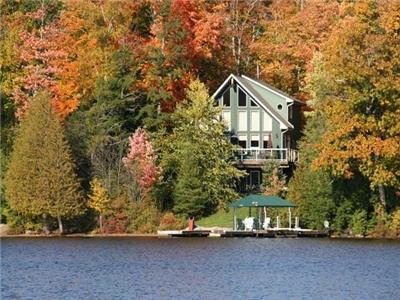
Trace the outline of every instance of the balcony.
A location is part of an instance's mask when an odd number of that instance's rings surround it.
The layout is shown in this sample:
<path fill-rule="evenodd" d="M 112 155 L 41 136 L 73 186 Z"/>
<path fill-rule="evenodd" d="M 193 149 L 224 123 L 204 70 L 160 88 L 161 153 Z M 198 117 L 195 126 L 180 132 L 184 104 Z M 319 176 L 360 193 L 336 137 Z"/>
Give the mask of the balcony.
<path fill-rule="evenodd" d="M 294 162 L 298 161 L 298 154 L 297 150 L 285 148 L 249 148 L 245 149 L 241 148 L 236 150 L 235 151 L 235 155 L 238 159 L 240 164 L 248 166 L 252 165 L 257 166 L 263 165 L 267 160 L 270 160 L 278 162 L 282 165 L 287 165 Z"/>

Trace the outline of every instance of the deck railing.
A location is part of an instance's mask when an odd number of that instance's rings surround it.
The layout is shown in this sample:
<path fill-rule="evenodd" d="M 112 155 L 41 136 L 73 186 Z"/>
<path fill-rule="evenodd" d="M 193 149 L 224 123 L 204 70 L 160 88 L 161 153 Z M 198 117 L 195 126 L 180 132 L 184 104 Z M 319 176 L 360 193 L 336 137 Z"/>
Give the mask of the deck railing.
<path fill-rule="evenodd" d="M 267 160 L 273 160 L 283 162 L 294 162 L 298 161 L 298 155 L 297 150 L 285 148 L 251 148 L 243 149 L 245 148 L 240 148 L 235 151 L 240 160 L 243 161 L 249 160 L 255 161 L 259 161 L 261 162 Z"/>

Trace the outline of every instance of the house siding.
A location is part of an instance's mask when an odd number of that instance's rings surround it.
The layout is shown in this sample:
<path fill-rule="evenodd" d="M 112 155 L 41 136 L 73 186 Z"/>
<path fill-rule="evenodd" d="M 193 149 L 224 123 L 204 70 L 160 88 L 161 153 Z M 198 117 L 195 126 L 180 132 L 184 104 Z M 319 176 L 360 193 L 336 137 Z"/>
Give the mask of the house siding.
<path fill-rule="evenodd" d="M 247 147 L 250 148 L 251 135 L 258 135 L 259 139 L 259 147 L 263 149 L 264 136 L 272 137 L 272 148 L 282 148 L 282 142 L 280 125 L 278 121 L 271 115 L 259 106 L 255 107 L 250 105 L 251 97 L 243 90 L 246 95 L 246 107 L 238 107 L 238 91 L 239 87 L 235 87 L 235 85 L 231 85 L 226 89 L 229 89 L 230 97 L 230 107 L 223 107 L 223 95 L 219 99 L 219 104 L 222 108 L 223 112 L 230 112 L 231 126 L 231 133 L 238 135 L 247 135 Z M 247 130 L 239 130 L 239 111 L 245 111 L 247 116 Z M 264 126 L 264 114 L 267 114 L 272 120 L 272 131 L 267 132 L 263 130 Z M 252 120 L 251 116 L 252 112 L 258 112 L 259 116 L 258 127 L 258 131 L 252 131 Z M 282 103 L 277 101 L 276 103 Z M 287 106 L 285 102 L 285 105 L 283 107 Z M 223 91 L 222 95 L 225 93 Z"/>

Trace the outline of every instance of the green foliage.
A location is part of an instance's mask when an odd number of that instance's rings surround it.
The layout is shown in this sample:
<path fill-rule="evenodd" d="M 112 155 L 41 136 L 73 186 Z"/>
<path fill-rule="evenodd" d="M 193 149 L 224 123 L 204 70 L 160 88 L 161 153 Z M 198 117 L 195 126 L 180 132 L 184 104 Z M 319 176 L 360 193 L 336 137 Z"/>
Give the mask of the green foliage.
<path fill-rule="evenodd" d="M 237 179 L 244 174 L 233 166 L 233 146 L 224 134 L 224 124 L 217 119 L 220 110 L 213 105 L 213 100 L 209 97 L 208 92 L 204 85 L 198 81 L 193 81 L 187 91 L 187 99 L 177 109 L 173 116 L 175 127 L 172 133 L 158 138 L 159 148 L 163 149 L 161 156 L 161 163 L 163 170 L 171 171 L 173 165 L 175 169 L 175 174 L 167 173 L 167 180 L 176 179 L 175 187 L 173 192 L 174 200 L 173 211 L 186 215 L 200 216 L 210 214 L 218 207 L 223 207 L 238 196 L 234 190 Z"/>
<path fill-rule="evenodd" d="M 367 212 L 364 210 L 358 210 L 353 213 L 353 214 L 351 218 L 350 227 L 352 233 L 357 235 L 361 235 L 363 236 L 366 234 L 368 225 L 367 216 Z"/>
<path fill-rule="evenodd" d="M 5 177 L 6 193 L 11 209 L 25 216 L 39 216 L 46 215 L 56 218 L 70 218 L 84 212 L 84 202 L 80 190 L 80 185 L 75 173 L 70 149 L 65 139 L 61 123 L 57 116 L 52 112 L 49 94 L 41 93 L 31 100 L 31 106 L 18 131 L 10 161 Z"/>
<path fill-rule="evenodd" d="M 354 210 L 353 206 L 351 202 L 347 200 L 342 203 L 341 204 L 337 209 L 336 215 L 333 226 L 334 229 L 339 232 L 347 230 L 349 227 Z"/>
<path fill-rule="evenodd" d="M 282 169 L 280 167 L 279 163 L 272 161 L 267 161 L 262 168 L 263 179 L 262 180 L 262 190 L 263 194 L 268 195 L 275 195 L 280 197 L 284 197 L 285 191 L 286 177 L 283 173 Z"/>
<path fill-rule="evenodd" d="M 151 26 L 153 23 L 153 12 L 151 6 L 149 2 L 145 2 L 140 5 L 140 6 L 138 10 L 134 12 L 130 26 L 130 29 L 135 32 L 139 33 L 142 37 L 149 37 L 151 32 Z"/>
<path fill-rule="evenodd" d="M 160 214 L 158 208 L 154 204 L 152 200 L 147 200 L 143 201 L 134 203 L 130 209 L 129 217 L 130 223 L 128 229 L 130 232 L 147 233 L 152 233 L 156 232 L 159 225 L 160 219 Z"/>

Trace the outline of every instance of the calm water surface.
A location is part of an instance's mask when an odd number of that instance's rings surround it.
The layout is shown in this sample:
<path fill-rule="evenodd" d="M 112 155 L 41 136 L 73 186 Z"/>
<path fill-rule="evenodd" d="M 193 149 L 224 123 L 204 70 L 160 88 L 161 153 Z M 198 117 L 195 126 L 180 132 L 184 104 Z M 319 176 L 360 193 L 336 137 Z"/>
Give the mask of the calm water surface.
<path fill-rule="evenodd" d="M 77 238 L 41 239 L 4 238 L 1 242 L 1 299 L 311 299 L 400 299 L 400 243 L 391 241 L 336 240 L 320 239 L 211 239 L 103 238 Z"/>

